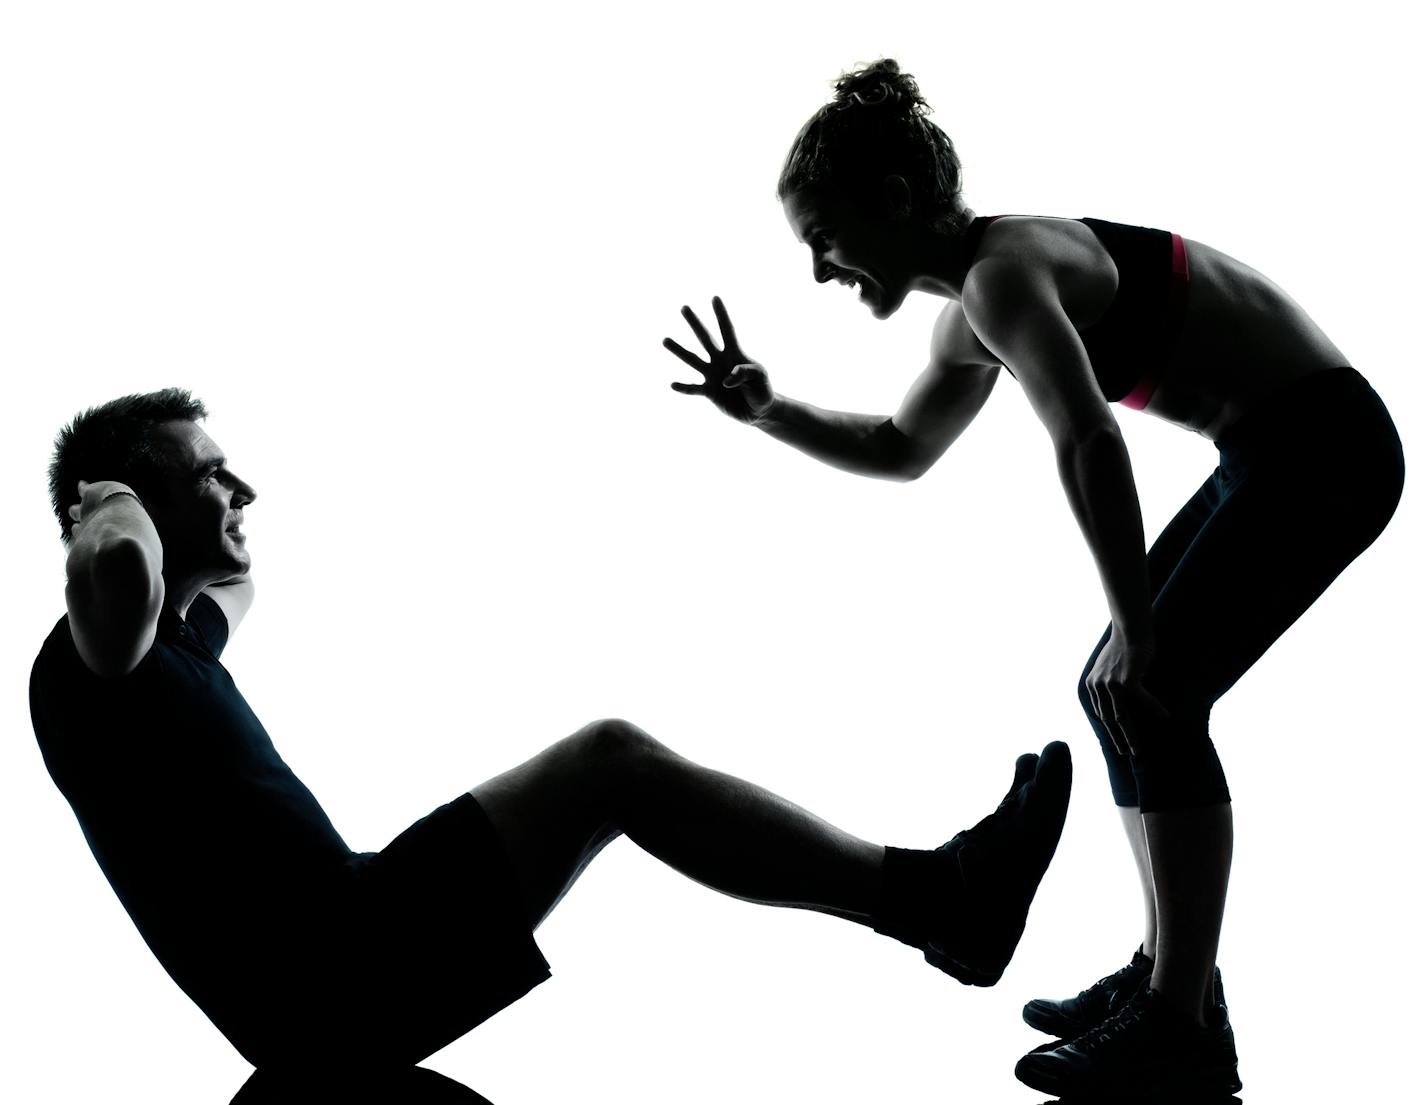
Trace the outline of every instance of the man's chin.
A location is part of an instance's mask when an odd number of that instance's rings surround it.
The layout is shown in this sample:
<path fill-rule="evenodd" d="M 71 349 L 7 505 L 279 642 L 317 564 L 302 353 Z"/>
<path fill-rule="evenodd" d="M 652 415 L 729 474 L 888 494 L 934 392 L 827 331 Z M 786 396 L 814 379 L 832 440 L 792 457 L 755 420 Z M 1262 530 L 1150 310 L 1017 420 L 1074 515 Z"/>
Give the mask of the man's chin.
<path fill-rule="evenodd" d="M 250 572 L 251 564 L 250 555 L 244 550 L 240 550 L 227 556 L 227 562 L 224 566 L 227 574 L 222 582 L 234 582 L 239 578 L 245 576 Z"/>

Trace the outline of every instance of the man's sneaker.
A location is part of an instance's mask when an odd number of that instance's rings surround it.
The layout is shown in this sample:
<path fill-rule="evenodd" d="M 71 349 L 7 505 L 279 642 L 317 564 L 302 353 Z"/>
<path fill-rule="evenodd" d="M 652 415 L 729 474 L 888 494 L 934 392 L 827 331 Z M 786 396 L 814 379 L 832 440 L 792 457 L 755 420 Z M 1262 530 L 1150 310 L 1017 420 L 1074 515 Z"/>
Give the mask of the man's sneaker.
<path fill-rule="evenodd" d="M 1153 972 L 1153 961 L 1139 950 L 1134 952 L 1131 962 L 1116 972 L 1101 979 L 1074 997 L 1061 1000 L 1036 999 L 1024 1005 L 1023 1018 L 1031 1027 L 1062 1040 L 1071 1040 L 1105 1020 L 1132 997 Z M 1219 969 L 1213 969 L 1214 1005 L 1226 1006 Z"/>
<path fill-rule="evenodd" d="M 942 925 L 921 945 L 926 960 L 966 985 L 991 986 L 997 982 L 1012 957 L 1024 929 L 1031 902 L 1057 846 L 1066 815 L 1072 779 L 1071 755 L 1066 744 L 1052 741 L 1038 757 L 1020 757 L 1014 785 L 996 811 L 936 850 L 946 855 L 962 886 Z"/>
<path fill-rule="evenodd" d="M 1241 1090 L 1233 1032 L 1224 1006 L 1217 1006 L 1207 1028 L 1200 1027 L 1177 1011 L 1145 984 L 1102 1023 L 1071 1041 L 1025 1055 L 1014 1068 L 1018 1079 L 1038 1091 L 1065 1098 L 1085 1097 L 1100 1101 L 1221 1101 Z"/>

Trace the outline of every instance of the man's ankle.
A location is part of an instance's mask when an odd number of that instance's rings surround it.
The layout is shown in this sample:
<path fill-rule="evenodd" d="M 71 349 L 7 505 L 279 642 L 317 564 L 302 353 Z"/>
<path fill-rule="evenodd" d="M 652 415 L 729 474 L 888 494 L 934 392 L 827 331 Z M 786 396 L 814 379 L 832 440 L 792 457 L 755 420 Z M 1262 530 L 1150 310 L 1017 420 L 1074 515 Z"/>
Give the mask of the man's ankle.
<path fill-rule="evenodd" d="M 883 869 L 881 899 L 874 918 L 874 930 L 914 946 L 920 946 L 940 929 L 959 894 L 958 867 L 952 855 L 940 850 L 917 850 L 886 847 Z"/>

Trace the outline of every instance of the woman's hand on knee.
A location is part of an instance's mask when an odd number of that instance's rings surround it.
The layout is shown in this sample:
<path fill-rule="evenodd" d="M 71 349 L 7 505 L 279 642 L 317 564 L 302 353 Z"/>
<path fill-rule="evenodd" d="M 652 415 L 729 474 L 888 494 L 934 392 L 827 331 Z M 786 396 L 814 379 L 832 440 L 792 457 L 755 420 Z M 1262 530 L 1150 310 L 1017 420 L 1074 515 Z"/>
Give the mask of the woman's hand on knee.
<path fill-rule="evenodd" d="M 1115 626 L 1107 643 L 1101 651 L 1086 680 L 1087 689 L 1094 711 L 1107 730 L 1119 755 L 1137 754 L 1170 717 L 1165 707 L 1144 685 L 1153 660 L 1155 645 L 1150 635 L 1140 634 L 1130 638 Z"/>

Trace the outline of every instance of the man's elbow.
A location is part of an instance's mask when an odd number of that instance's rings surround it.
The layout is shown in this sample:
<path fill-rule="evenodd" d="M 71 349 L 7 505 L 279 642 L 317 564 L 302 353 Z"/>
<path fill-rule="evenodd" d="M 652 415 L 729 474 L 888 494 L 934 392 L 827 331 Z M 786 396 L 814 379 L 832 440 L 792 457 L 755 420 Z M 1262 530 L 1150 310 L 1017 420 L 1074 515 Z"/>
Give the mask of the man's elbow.
<path fill-rule="evenodd" d="M 165 596 L 160 565 L 154 564 L 148 550 L 138 541 L 126 538 L 106 543 L 87 556 L 72 554 L 67 566 L 68 580 L 67 591 L 71 605 L 76 602 L 86 607 L 116 609 L 136 618 L 155 618 Z"/>

